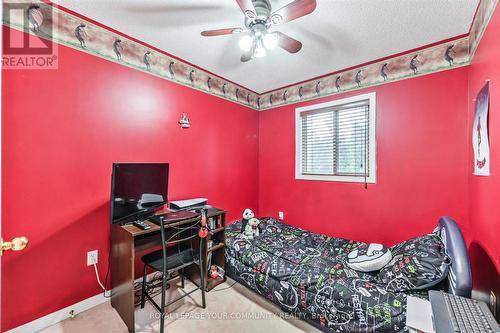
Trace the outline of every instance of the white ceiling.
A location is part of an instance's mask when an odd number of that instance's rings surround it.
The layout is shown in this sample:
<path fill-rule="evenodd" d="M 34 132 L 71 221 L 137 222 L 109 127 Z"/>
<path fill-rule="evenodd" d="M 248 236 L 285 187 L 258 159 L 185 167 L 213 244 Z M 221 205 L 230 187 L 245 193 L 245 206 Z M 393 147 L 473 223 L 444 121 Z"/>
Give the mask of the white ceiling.
<path fill-rule="evenodd" d="M 274 28 L 303 42 L 303 49 L 298 54 L 290 54 L 280 48 L 270 51 L 268 56 L 245 63 L 240 62 L 241 51 L 238 46 L 239 35 L 233 35 L 207 38 L 199 35 L 204 30 L 231 27 L 243 27 L 244 17 L 235 0 L 52 0 L 57 3 L 140 40 L 250 89 L 260 93 L 419 47 L 445 39 L 468 33 L 479 0 L 318 0 L 316 10 L 307 16 Z M 293 0 L 271 0 L 273 9 L 278 9 Z"/>

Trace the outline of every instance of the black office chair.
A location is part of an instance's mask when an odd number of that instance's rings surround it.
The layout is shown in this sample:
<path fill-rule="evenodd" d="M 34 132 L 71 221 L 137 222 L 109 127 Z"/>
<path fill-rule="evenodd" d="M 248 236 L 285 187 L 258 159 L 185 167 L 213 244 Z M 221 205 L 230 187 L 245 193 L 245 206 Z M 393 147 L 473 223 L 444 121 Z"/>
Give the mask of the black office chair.
<path fill-rule="evenodd" d="M 165 227 L 163 218 L 160 219 L 162 249 L 145 255 L 141 259 L 144 264 L 144 272 L 142 284 L 141 304 L 141 308 L 144 308 L 145 302 L 145 298 L 149 299 L 155 308 L 161 313 L 160 322 L 160 333 L 164 333 L 165 307 L 166 307 L 198 290 L 201 290 L 202 296 L 202 307 L 206 308 L 205 297 L 205 276 L 202 253 L 204 238 L 198 237 L 198 231 L 200 228 L 200 220 L 195 221 L 178 226 L 169 226 Z M 178 272 L 181 277 L 181 287 L 184 288 L 184 268 L 193 265 L 199 266 L 200 274 L 200 285 L 196 288 L 166 304 L 166 296 L 167 282 L 177 276 L 168 278 L 173 272 Z M 147 266 L 162 273 L 162 286 L 161 303 L 159 306 L 149 294 L 146 287 L 147 281 Z M 195 252 L 192 245 L 197 238 L 199 238 L 199 251 L 198 256 Z"/>

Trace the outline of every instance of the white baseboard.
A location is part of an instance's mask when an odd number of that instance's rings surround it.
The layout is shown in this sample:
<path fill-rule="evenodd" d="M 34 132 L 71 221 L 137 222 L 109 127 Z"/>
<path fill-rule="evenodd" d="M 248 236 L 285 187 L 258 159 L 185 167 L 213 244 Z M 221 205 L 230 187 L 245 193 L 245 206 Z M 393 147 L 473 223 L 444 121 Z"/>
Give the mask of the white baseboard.
<path fill-rule="evenodd" d="M 94 296 L 57 311 L 29 322 L 5 332 L 6 333 L 30 333 L 37 332 L 71 317 L 70 311 L 73 311 L 73 315 L 76 315 L 98 305 L 110 300 L 101 293 L 100 294 Z M 148 281 L 152 278 L 155 272 L 148 274 Z M 143 278 L 138 278 L 133 282 L 141 282 Z M 111 291 L 107 291 L 108 294 Z"/>
<path fill-rule="evenodd" d="M 104 297 L 102 293 L 94 296 L 62 309 L 17 327 L 6 332 L 7 333 L 30 333 L 37 332 L 45 328 L 58 323 L 66 319 L 71 317 L 70 312 L 73 311 L 73 314 L 76 315 L 89 309 L 105 302 L 110 299 Z"/>

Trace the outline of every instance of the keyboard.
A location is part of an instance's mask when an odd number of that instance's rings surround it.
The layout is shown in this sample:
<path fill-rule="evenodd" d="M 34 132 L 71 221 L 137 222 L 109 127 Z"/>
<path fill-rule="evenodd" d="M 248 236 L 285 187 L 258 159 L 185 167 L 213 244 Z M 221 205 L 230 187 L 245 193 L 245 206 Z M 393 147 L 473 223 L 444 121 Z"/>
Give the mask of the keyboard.
<path fill-rule="evenodd" d="M 161 219 L 163 218 L 164 225 L 165 224 L 171 223 L 175 222 L 192 218 L 199 216 L 199 214 L 193 212 L 187 211 L 180 211 L 176 212 L 172 212 L 160 215 L 154 215 L 148 218 L 150 221 L 158 225 L 162 224 L 161 223 Z"/>
<path fill-rule="evenodd" d="M 485 302 L 471 299 L 450 294 L 440 291 L 429 291 L 429 296 L 432 308 L 434 324 L 436 333 L 453 333 L 457 332 L 464 333 L 500 333 L 500 328 Z"/>

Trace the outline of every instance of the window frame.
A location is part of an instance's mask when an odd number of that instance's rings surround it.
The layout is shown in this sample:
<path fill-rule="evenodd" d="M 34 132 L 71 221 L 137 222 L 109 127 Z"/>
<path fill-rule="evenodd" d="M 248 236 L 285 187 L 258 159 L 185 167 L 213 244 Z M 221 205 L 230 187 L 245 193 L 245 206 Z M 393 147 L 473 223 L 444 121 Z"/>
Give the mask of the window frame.
<path fill-rule="evenodd" d="M 339 182 L 365 183 L 365 177 L 360 176 L 340 175 L 314 175 L 302 173 L 302 127 L 301 112 L 316 110 L 365 100 L 369 100 L 369 133 L 368 137 L 369 141 L 369 166 L 370 174 L 366 179 L 366 183 L 375 184 L 377 179 L 376 159 L 376 93 L 372 92 L 366 94 L 358 95 L 346 98 L 323 103 L 296 108 L 295 118 L 295 125 L 296 129 L 295 134 L 296 153 L 295 158 L 295 179 L 300 180 L 332 181 Z"/>

